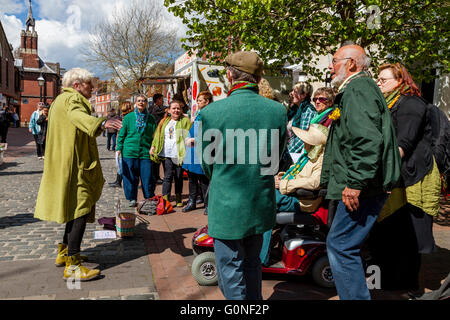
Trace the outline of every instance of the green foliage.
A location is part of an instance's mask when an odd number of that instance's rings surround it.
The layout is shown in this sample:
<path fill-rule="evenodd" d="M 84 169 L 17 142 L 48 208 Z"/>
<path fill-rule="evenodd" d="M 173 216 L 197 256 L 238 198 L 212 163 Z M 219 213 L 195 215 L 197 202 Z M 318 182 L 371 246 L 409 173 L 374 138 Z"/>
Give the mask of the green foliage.
<path fill-rule="evenodd" d="M 243 49 L 256 49 L 265 62 L 276 59 L 279 63 L 272 64 L 274 70 L 285 63 L 303 63 L 306 72 L 322 80 L 325 70 L 318 69 L 312 62 L 314 56 L 332 53 L 345 41 L 352 41 L 366 48 L 372 58 L 375 67 L 382 62 L 401 62 L 407 66 L 417 81 L 432 79 L 432 68 L 438 69 L 441 74 L 450 72 L 449 57 L 449 5 L 447 1 L 430 1 L 398 0 L 381 1 L 377 0 L 356 1 L 342 0 L 322 0 L 318 1 L 296 0 L 165 0 L 164 3 L 174 15 L 180 17 L 189 28 L 187 36 L 183 41 L 184 50 L 197 49 L 201 55 L 205 53 L 211 61 L 216 62 L 227 53 Z"/>

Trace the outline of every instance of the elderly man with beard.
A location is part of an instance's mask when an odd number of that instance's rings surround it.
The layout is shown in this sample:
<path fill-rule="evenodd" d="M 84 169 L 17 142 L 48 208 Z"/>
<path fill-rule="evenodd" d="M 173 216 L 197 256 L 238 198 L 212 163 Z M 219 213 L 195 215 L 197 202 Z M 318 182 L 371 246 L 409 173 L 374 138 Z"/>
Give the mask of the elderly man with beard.
<path fill-rule="evenodd" d="M 327 199 L 338 201 L 337 210 L 327 240 L 327 251 L 338 294 L 341 300 L 371 300 L 360 255 L 362 245 L 378 216 L 387 198 L 387 194 L 398 181 L 400 174 L 400 156 L 390 115 L 382 93 L 366 71 L 370 64 L 370 60 L 362 47 L 355 45 L 346 45 L 337 50 L 329 67 L 331 73 L 332 85 L 338 88 L 329 136 L 325 150 L 320 184 L 328 189 Z"/>

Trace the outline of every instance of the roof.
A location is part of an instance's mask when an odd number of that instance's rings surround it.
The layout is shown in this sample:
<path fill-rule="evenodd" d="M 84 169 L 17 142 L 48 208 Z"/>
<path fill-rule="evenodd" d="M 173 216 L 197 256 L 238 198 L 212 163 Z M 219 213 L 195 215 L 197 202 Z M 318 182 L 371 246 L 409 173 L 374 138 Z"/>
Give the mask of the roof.
<path fill-rule="evenodd" d="M 40 68 L 35 68 L 23 67 L 23 70 L 26 72 L 35 72 L 55 74 L 59 74 L 53 69 L 55 65 L 57 65 L 52 63 L 46 64 L 43 60 L 39 58 L 39 62 Z"/>

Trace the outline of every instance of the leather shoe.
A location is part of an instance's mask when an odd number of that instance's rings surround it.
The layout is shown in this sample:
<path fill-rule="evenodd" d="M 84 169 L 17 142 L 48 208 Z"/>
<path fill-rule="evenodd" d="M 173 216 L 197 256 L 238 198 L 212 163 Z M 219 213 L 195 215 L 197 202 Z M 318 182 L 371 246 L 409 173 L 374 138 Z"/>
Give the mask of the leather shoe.
<path fill-rule="evenodd" d="M 196 209 L 196 205 L 195 202 L 190 199 L 189 200 L 185 208 L 182 209 L 182 212 L 188 212 Z"/>

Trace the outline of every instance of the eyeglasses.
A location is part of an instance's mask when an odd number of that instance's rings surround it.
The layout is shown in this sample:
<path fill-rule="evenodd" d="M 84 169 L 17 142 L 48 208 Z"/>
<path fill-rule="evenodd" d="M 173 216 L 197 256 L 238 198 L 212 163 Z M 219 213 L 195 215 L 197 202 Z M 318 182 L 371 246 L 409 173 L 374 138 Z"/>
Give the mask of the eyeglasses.
<path fill-rule="evenodd" d="M 334 58 L 332 59 L 332 63 L 333 65 L 337 63 L 339 61 L 349 59 L 353 59 L 351 57 L 347 57 L 345 58 L 338 59 Z"/>
<path fill-rule="evenodd" d="M 376 82 L 378 83 L 381 82 L 379 83 L 384 84 L 389 80 L 394 79 L 396 78 L 378 78 Z"/>
<path fill-rule="evenodd" d="M 322 103 L 325 103 L 329 101 L 329 99 L 322 97 L 317 97 L 316 99 L 316 97 L 312 99 L 315 104 L 317 100 L 318 102 Z"/>

